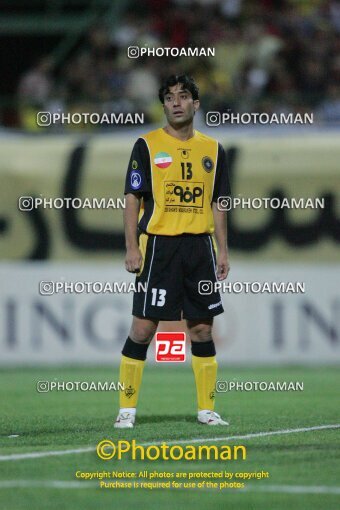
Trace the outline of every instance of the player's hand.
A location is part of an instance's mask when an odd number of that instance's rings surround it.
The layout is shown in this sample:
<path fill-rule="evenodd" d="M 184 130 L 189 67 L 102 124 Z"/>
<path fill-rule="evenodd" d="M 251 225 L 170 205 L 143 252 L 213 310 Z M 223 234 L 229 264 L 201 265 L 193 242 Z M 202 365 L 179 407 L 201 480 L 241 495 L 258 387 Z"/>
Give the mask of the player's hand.
<path fill-rule="evenodd" d="M 139 272 L 142 265 L 143 259 L 140 249 L 138 247 L 134 248 L 127 249 L 125 260 L 125 265 L 126 269 L 128 272 L 137 273 Z"/>
<path fill-rule="evenodd" d="M 226 251 L 222 251 L 224 252 L 219 252 L 217 258 L 217 270 L 216 275 L 218 280 L 220 281 L 226 279 L 230 269 L 228 254 Z"/>

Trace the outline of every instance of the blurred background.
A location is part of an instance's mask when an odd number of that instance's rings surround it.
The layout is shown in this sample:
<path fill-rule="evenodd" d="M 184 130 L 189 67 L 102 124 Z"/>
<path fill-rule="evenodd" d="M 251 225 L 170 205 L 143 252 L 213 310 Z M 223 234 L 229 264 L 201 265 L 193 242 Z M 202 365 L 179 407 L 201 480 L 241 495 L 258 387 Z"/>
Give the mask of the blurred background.
<path fill-rule="evenodd" d="M 35 111 L 143 111 L 148 122 L 161 121 L 162 113 L 157 97 L 159 82 L 165 76 L 182 68 L 194 76 L 200 85 L 202 110 L 222 110 L 268 112 L 313 112 L 320 123 L 335 123 L 340 121 L 340 2 L 336 0 L 260 0 L 256 2 L 244 0 L 147 0 L 143 1 L 125 0 L 33 0 L 28 4 L 22 0 L 2 0 L 0 22 L 2 73 L 0 88 L 1 111 L 0 122 L 2 126 L 33 131 L 38 129 L 35 120 Z M 159 47 L 215 47 L 216 58 L 198 58 L 186 59 L 152 58 L 126 59 L 127 48 L 131 45 Z"/>
<path fill-rule="evenodd" d="M 340 2 L 335 0 L 203 0 L 194 2 L 190 0 L 31 0 L 1 0 L 0 27 L 0 48 L 2 75 L 0 83 L 0 258 L 0 339 L 2 364 L 45 363 L 116 363 L 129 329 L 132 295 L 59 294 L 52 296 L 39 296 L 39 281 L 134 281 L 124 270 L 124 239 L 121 209 L 37 209 L 19 211 L 19 196 L 41 197 L 122 198 L 126 168 L 134 142 L 140 134 L 163 125 L 163 112 L 157 96 L 160 80 L 169 74 L 185 72 L 194 77 L 200 87 L 201 109 L 195 120 L 197 128 L 222 142 L 227 154 L 234 197 L 324 198 L 324 209 L 234 210 L 229 212 L 229 240 L 232 270 L 229 281 L 304 281 L 306 294 L 223 294 L 226 312 L 216 320 L 215 335 L 222 363 L 331 363 L 340 361 L 340 298 L 339 294 L 340 190 Z M 313 125 L 260 125 L 206 127 L 205 113 L 209 112 L 306 113 L 314 115 Z M 65 113 L 143 113 L 144 125 L 70 124 L 37 125 L 39 111 Z M 159 57 L 127 58 L 127 47 L 214 47 L 216 57 Z M 161 329 L 183 330 L 184 324 L 161 324 Z"/>

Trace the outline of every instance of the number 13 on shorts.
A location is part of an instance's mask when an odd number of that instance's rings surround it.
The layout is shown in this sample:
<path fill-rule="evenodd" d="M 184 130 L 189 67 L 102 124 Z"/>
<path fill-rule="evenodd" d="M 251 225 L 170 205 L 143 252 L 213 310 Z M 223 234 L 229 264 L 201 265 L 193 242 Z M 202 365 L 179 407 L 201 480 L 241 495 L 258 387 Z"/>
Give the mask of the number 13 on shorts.
<path fill-rule="evenodd" d="M 156 306 L 161 307 L 165 305 L 165 301 L 166 291 L 165 289 L 161 289 L 153 288 L 151 289 L 152 293 L 152 300 L 151 302 L 152 306 Z"/>

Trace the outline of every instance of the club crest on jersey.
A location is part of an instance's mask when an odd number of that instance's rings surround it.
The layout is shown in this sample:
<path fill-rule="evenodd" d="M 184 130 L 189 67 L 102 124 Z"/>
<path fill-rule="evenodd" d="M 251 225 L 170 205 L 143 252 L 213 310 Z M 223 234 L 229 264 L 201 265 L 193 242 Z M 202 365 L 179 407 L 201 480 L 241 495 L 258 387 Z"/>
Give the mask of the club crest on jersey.
<path fill-rule="evenodd" d="M 189 150 L 187 149 L 177 149 L 181 151 L 181 155 L 182 159 L 188 159 L 190 155 L 190 148 Z"/>
<path fill-rule="evenodd" d="M 202 158 L 202 165 L 205 171 L 209 173 L 213 170 L 214 166 L 214 164 L 211 158 L 207 156 L 206 156 Z"/>
<path fill-rule="evenodd" d="M 171 156 L 168 153 L 164 152 L 158 152 L 155 156 L 154 161 L 155 165 L 159 168 L 166 168 L 170 166 L 172 162 L 173 161 Z"/>
<path fill-rule="evenodd" d="M 142 178 L 140 173 L 137 171 L 133 171 L 131 174 L 130 178 L 131 180 L 131 186 L 134 190 L 138 190 L 141 186 L 142 182 Z"/>

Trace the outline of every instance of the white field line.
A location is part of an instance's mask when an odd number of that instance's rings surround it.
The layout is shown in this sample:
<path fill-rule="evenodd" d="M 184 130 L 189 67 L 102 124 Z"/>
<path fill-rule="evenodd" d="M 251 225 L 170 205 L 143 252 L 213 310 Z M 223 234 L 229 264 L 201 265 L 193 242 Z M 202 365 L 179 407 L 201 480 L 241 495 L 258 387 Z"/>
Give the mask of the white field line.
<path fill-rule="evenodd" d="M 253 485 L 249 486 L 245 486 L 245 492 L 268 492 L 277 493 L 300 494 L 335 494 L 340 495 L 340 487 L 328 486 L 313 486 L 277 485 Z"/>
<path fill-rule="evenodd" d="M 73 481 L 51 480 L 9 480 L 7 481 L 0 481 L 0 489 L 25 488 L 32 488 L 67 489 L 90 488 L 94 488 L 99 486 L 93 482 L 85 481 Z"/>
<path fill-rule="evenodd" d="M 340 487 L 330 486 L 318 486 L 282 485 L 252 484 L 248 484 L 242 489 L 225 488 L 223 489 L 197 488 L 197 489 L 190 488 L 190 491 L 199 491 L 220 493 L 226 491 L 233 491 L 239 493 L 248 492 L 256 492 L 298 494 L 325 494 L 340 495 Z M 9 480 L 7 481 L 0 481 L 0 489 L 27 488 L 63 489 L 99 489 L 99 481 L 85 481 L 39 480 Z M 123 482 L 131 481 L 131 479 L 124 479 L 110 479 L 110 482 L 118 481 Z M 182 488 L 177 489 L 167 489 L 177 491 L 189 490 Z M 144 479 L 135 479 L 133 481 L 146 482 Z"/>
<path fill-rule="evenodd" d="M 323 425 L 292 429 L 285 429 L 274 431 L 268 431 L 239 435 L 220 437 L 197 438 L 181 440 L 174 440 L 168 441 L 164 440 L 155 442 L 141 443 L 140 446 L 145 446 L 160 445 L 164 443 L 170 445 L 199 443 L 204 444 L 210 442 L 216 442 L 232 440 L 248 439 L 278 435 L 284 435 L 296 433 L 304 433 L 306 432 L 340 428 L 340 424 L 329 424 Z M 0 455 L 0 461 L 4 461 L 19 460 L 39 458 L 54 456 L 92 452 L 96 451 L 96 447 L 85 447 L 75 449 L 35 452 L 31 452 L 19 454 Z"/>

